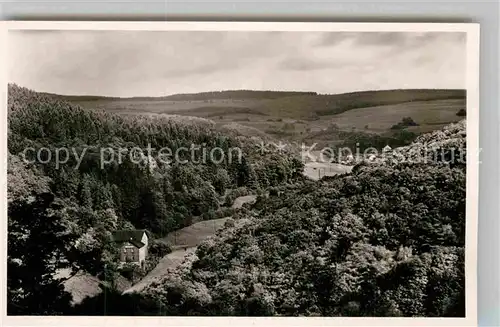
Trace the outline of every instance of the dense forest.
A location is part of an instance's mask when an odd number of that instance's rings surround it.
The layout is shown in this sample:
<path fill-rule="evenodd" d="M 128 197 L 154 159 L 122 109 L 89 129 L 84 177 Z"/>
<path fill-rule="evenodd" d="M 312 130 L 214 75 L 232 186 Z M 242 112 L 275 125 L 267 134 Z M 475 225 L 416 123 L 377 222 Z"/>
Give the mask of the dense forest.
<path fill-rule="evenodd" d="M 214 217 L 221 208 L 221 200 L 230 189 L 245 188 L 255 190 L 275 185 L 300 177 L 302 164 L 298 159 L 273 153 L 259 153 L 248 139 L 216 129 L 211 121 L 200 119 L 192 120 L 171 116 L 145 117 L 139 116 L 125 117 L 102 112 L 88 111 L 47 94 L 40 94 L 16 85 L 9 85 L 8 112 L 8 125 L 9 275 L 9 313 L 45 313 L 58 312 L 57 307 L 34 309 L 33 304 L 42 299 L 49 306 L 51 293 L 56 300 L 60 295 L 61 283 L 52 279 L 56 269 L 65 266 L 73 267 L 75 271 L 81 269 L 104 278 L 103 271 L 112 271 L 113 248 L 108 245 L 110 232 L 116 229 L 146 228 L 157 237 L 192 223 L 193 217 Z M 233 148 L 242 150 L 241 156 L 230 159 L 227 155 L 224 160 L 202 160 L 203 151 L 194 152 L 197 157 L 181 152 L 182 163 L 156 161 L 158 153 L 152 152 L 150 156 L 139 153 L 139 158 L 127 154 L 120 160 L 108 160 L 102 166 L 102 148 L 108 154 L 136 148 L 168 148 L 174 151 L 182 147 L 189 148 L 193 145 L 202 145 L 207 152 L 217 147 L 227 154 Z M 55 160 L 56 154 L 67 148 L 64 164 Z"/>
<path fill-rule="evenodd" d="M 215 239 L 199 247 L 192 266 L 179 271 L 179 275 L 170 277 L 149 289 L 149 295 L 174 312 L 188 314 L 195 308 L 201 312 L 223 315 L 298 315 L 349 316 L 464 316 L 465 173 L 465 162 L 452 162 L 449 155 L 465 151 L 465 123 L 461 122 L 441 131 L 419 137 L 411 146 L 399 150 L 386 161 L 379 160 L 372 164 L 359 165 L 352 174 L 325 178 L 317 183 L 311 181 L 281 187 L 268 198 L 261 197 L 252 211 L 242 217 L 248 221 L 240 227 L 224 231 Z M 415 163 L 392 160 L 400 155 L 408 159 L 416 155 L 429 155 L 429 163 Z"/>
<path fill-rule="evenodd" d="M 76 314 L 101 313 L 123 315 L 239 315 L 262 316 L 270 315 L 289 316 L 392 316 L 465 317 L 465 155 L 466 143 L 465 120 L 442 130 L 420 136 L 411 145 L 399 148 L 386 155 L 357 165 L 351 174 L 326 177 L 317 182 L 304 181 L 271 188 L 269 194 L 261 196 L 253 207 L 236 215 L 233 222 L 215 237 L 199 246 L 195 256 L 189 258 L 175 273 L 152 285 L 142 294 L 119 295 L 111 290 L 106 294 L 85 301 L 75 310 Z"/>

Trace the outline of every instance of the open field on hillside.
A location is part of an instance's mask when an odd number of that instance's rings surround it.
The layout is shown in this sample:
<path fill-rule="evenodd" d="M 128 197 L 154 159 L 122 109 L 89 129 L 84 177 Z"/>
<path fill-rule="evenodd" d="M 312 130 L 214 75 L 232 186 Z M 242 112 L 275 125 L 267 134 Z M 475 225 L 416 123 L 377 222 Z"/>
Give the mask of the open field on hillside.
<path fill-rule="evenodd" d="M 232 217 L 227 217 L 223 218 L 201 221 L 168 234 L 167 236 L 159 240 L 167 243 L 171 245 L 173 249 L 186 248 L 196 246 L 206 239 L 216 234 L 217 230 L 222 228 L 227 220 Z M 242 207 L 246 203 L 253 203 L 256 199 L 256 195 L 248 195 L 236 198 L 233 203 L 232 207 L 237 209 Z"/>
<path fill-rule="evenodd" d="M 203 221 L 193 224 L 189 226 L 173 232 L 168 234 L 166 237 L 161 239 L 163 241 L 171 245 L 173 249 L 184 248 L 192 247 L 197 245 L 204 240 L 209 237 L 215 235 L 216 231 L 224 226 L 224 223 L 230 218 L 228 217 L 225 218 Z"/>
<path fill-rule="evenodd" d="M 460 90 L 395 90 L 373 91 L 357 92 L 329 95 L 306 95 L 280 98 L 266 101 L 260 106 L 256 110 L 271 116 L 313 120 L 324 116 L 341 113 L 352 109 L 386 105 L 417 101 L 423 101 L 447 99 L 461 99 L 465 98 L 465 92 Z"/>
<path fill-rule="evenodd" d="M 246 203 L 255 203 L 257 197 L 254 195 L 246 195 L 248 196 L 243 196 L 236 198 L 232 206 L 233 209 L 237 209 L 242 208 L 242 206 Z"/>
<path fill-rule="evenodd" d="M 455 115 L 459 110 L 466 107 L 465 99 L 448 99 L 444 100 L 421 101 L 402 103 L 398 104 L 354 109 L 335 115 L 323 117 L 333 123 L 337 124 L 340 129 L 354 128 L 360 130 L 367 130 L 371 132 L 385 132 L 393 126 L 401 121 L 403 117 L 412 117 L 420 126 L 409 128 L 414 131 L 425 128 L 429 125 L 436 129 L 453 122 L 459 121 L 462 117 Z"/>
<path fill-rule="evenodd" d="M 353 166 L 349 166 L 336 163 L 322 162 L 310 162 L 305 164 L 304 170 L 303 174 L 307 177 L 314 180 L 318 180 L 325 176 L 333 176 L 337 175 L 351 172 Z"/>

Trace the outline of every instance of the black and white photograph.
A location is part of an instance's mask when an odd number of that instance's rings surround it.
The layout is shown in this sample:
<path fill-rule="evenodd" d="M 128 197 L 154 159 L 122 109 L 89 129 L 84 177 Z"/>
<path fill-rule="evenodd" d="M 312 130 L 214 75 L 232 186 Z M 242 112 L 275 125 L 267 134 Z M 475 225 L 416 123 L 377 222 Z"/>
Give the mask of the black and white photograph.
<path fill-rule="evenodd" d="M 458 325 L 475 318 L 478 137 L 478 26 L 474 24 L 237 23 L 146 23 L 40 24 L 32 22 L 7 30 L 5 156 L 7 174 L 6 199 L 6 270 L 5 291 L 7 316 L 107 316 L 202 317 L 459 318 L 443 322 Z"/>

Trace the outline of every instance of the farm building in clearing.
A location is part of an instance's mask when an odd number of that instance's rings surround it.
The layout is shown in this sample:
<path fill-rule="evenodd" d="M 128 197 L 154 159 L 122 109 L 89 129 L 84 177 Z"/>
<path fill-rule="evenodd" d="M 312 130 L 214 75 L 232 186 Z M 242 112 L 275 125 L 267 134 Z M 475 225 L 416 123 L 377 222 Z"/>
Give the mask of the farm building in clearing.
<path fill-rule="evenodd" d="M 121 263 L 127 263 L 125 262 L 135 263 L 141 266 L 143 266 L 148 254 L 148 247 L 149 243 L 150 235 L 148 231 L 143 229 L 144 230 L 117 230 L 112 233 L 112 241 L 116 244 L 119 249 L 119 259 Z"/>

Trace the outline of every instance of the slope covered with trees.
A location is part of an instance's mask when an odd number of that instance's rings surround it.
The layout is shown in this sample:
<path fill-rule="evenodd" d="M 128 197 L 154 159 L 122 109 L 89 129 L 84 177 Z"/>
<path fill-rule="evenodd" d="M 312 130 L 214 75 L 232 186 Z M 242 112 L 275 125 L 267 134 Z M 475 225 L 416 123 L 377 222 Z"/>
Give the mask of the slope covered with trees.
<path fill-rule="evenodd" d="M 136 314 L 241 315 L 405 316 L 465 316 L 465 274 L 464 269 L 465 229 L 465 162 L 454 163 L 448 159 L 451 152 L 461 153 L 465 152 L 465 121 L 442 130 L 421 136 L 411 145 L 388 154 L 387 161 L 380 157 L 372 163 L 360 164 L 349 174 L 325 178 L 317 182 L 308 181 L 273 188 L 269 197 L 260 197 L 253 209 L 241 214 L 235 227 L 227 229 L 199 247 L 195 256 L 178 269 L 177 273 L 148 288 L 145 294 L 118 299 L 134 302 Z M 424 152 L 431 159 L 426 162 L 409 160 Z M 120 311 L 118 307 L 113 307 L 115 314 Z"/>
<path fill-rule="evenodd" d="M 111 231 L 122 228 L 146 228 L 158 237 L 192 223 L 193 217 L 200 216 L 210 217 L 221 208 L 220 198 L 228 190 L 243 187 L 254 189 L 269 185 L 276 185 L 300 175 L 300 162 L 290 157 L 256 152 L 251 140 L 221 132 L 208 120 L 166 116 L 153 118 L 138 116 L 128 117 L 86 110 L 46 94 L 40 94 L 15 85 L 9 85 L 8 112 L 8 127 L 9 265 L 9 313 L 18 313 L 46 314 L 60 312 L 56 304 L 63 300 L 60 281 L 54 280 L 55 270 L 64 267 L 72 267 L 74 271 L 83 270 L 105 279 L 113 278 L 105 274 L 114 272 L 113 249 L 108 242 Z M 159 161 L 158 149 L 167 148 L 174 152 L 182 147 L 190 149 L 192 145 L 203 147 L 209 154 L 212 149 L 219 149 L 226 155 L 223 160 L 204 160 L 204 151 L 179 151 L 179 161 Z M 30 306 L 40 300 L 40 296 L 46 296 L 45 307 Z M 241 149 L 241 156 L 228 157 L 232 149 Z M 153 149 L 150 155 L 143 155 L 149 145 Z M 33 282 L 40 285 L 32 290 Z M 118 160 L 119 151 L 125 154 Z M 60 161 L 55 160 L 58 152 Z"/>

